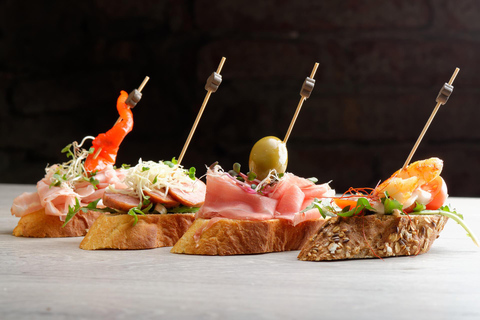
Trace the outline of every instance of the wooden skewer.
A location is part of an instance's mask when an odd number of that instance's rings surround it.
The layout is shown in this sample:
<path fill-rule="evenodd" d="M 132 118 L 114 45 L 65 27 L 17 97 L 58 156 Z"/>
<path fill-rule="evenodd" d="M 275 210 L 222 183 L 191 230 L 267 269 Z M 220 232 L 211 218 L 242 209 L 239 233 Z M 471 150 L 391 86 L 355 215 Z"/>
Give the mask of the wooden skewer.
<path fill-rule="evenodd" d="M 192 127 L 178 159 L 178 164 L 180 165 L 182 161 L 187 149 L 195 131 L 198 124 L 207 104 L 212 93 L 212 90 L 207 90 L 207 92 L 201 107 L 198 113 L 194 123 Z M 223 57 L 222 58 L 218 66 L 216 73 L 220 74 L 226 59 L 227 58 Z"/>
<path fill-rule="evenodd" d="M 141 92 L 150 78 L 147 76 L 146 76 L 139 87 L 138 87 L 137 91 L 141 93 Z M 116 122 L 115 124 L 116 124 L 122 120 L 122 119 L 123 118 L 119 117 Z"/>
<path fill-rule="evenodd" d="M 306 97 L 302 96 L 297 106 L 297 108 L 286 134 L 284 139 L 283 142 L 285 145 L 290 135 L 297 118 L 304 102 L 306 99 Z M 310 77 L 312 79 L 314 79 L 315 74 L 319 65 L 319 63 L 315 63 L 312 71 Z"/>
<path fill-rule="evenodd" d="M 147 76 L 146 76 L 138 88 L 137 91 L 141 93 L 141 92 L 150 78 Z M 93 159 L 96 159 L 102 150 L 101 146 L 95 153 L 93 157 Z M 122 119 L 120 116 L 115 123 L 114 125 L 118 124 Z"/>
<path fill-rule="evenodd" d="M 437 102 L 437 103 L 434 109 L 422 131 L 405 162 L 401 170 L 403 170 L 407 167 L 423 138 L 437 112 L 442 104 L 441 102 Z M 450 85 L 452 85 L 460 69 L 457 67 L 455 70 L 448 83 Z"/>

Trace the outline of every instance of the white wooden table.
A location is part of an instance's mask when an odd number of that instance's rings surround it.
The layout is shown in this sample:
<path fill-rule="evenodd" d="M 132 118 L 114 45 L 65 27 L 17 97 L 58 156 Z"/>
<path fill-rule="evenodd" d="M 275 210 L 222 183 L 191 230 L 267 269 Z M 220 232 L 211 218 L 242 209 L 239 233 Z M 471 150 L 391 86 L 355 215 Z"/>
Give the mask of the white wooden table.
<path fill-rule="evenodd" d="M 170 254 L 169 248 L 135 251 L 84 251 L 78 248 L 81 238 L 36 239 L 13 237 L 11 233 L 19 218 L 10 216 L 9 208 L 14 197 L 22 192 L 35 189 L 31 186 L 0 184 L 0 319 L 117 319 L 144 318 L 183 319 L 431 319 L 480 319 L 480 251 L 466 235 L 462 228 L 452 221 L 448 222 L 441 236 L 434 244 L 429 253 L 415 257 L 329 262 L 303 262 L 295 259 L 299 251 L 256 255 L 221 257 L 193 256 Z M 452 198 L 448 201 L 465 215 L 467 223 L 480 235 L 480 198 Z"/>

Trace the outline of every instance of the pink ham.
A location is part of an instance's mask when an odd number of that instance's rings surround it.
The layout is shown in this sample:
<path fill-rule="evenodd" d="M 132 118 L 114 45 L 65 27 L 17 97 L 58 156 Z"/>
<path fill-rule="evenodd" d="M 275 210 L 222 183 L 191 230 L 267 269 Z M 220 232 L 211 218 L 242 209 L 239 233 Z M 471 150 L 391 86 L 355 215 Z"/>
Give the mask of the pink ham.
<path fill-rule="evenodd" d="M 11 214 L 20 217 L 39 210 L 43 208 L 42 204 L 40 203 L 40 199 L 37 192 L 29 193 L 25 192 L 19 196 L 14 199 L 13 204 L 11 208 Z"/>
<path fill-rule="evenodd" d="M 11 209 L 12 215 L 20 217 L 44 208 L 46 214 L 59 216 L 61 220 L 64 220 L 68 212 L 68 208 L 74 206 L 78 198 L 82 207 L 97 199 L 102 198 L 106 187 L 112 183 L 117 188 L 123 188 L 126 186 L 120 181 L 124 175 L 123 170 L 115 170 L 110 166 L 96 173 L 94 178 L 99 181 L 96 190 L 91 183 L 85 181 L 75 184 L 74 189 L 67 187 L 62 187 L 50 186 L 52 177 L 55 172 L 55 167 L 51 168 L 43 179 L 37 183 L 37 192 L 31 194 L 25 193 L 15 198 Z"/>
<path fill-rule="evenodd" d="M 293 216 L 301 210 L 305 197 L 305 195 L 300 187 L 292 183 L 285 191 L 280 198 L 276 207 L 276 213 L 275 218 L 282 218 L 290 220 L 293 220 Z"/>
<path fill-rule="evenodd" d="M 207 189 L 205 202 L 197 214 L 198 218 L 210 219 L 215 218 L 224 218 L 246 220 L 266 220 L 276 218 L 288 220 L 294 225 L 309 220 L 316 220 L 321 216 L 317 209 L 313 209 L 306 212 L 300 212 L 310 205 L 315 198 L 320 198 L 331 196 L 333 192 L 327 184 L 317 185 L 306 179 L 298 177 L 290 173 L 285 174 L 273 189 L 267 196 L 257 193 L 249 193 L 237 184 L 237 182 L 225 173 L 209 169 L 207 173 Z"/>
<path fill-rule="evenodd" d="M 233 219 L 252 220 L 268 220 L 274 217 L 277 200 L 266 197 L 256 193 L 247 193 L 230 178 L 226 174 L 208 169 L 207 176 L 207 182 L 205 202 L 197 213 L 197 218 L 212 219 L 210 218 L 221 217 Z"/>

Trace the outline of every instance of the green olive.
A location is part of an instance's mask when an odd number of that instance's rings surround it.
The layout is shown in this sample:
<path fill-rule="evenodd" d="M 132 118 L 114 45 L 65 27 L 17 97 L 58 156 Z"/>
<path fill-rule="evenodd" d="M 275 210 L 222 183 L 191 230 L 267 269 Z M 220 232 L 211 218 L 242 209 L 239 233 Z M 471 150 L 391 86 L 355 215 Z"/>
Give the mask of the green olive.
<path fill-rule="evenodd" d="M 275 169 L 279 173 L 284 173 L 287 167 L 288 161 L 288 152 L 285 143 L 277 137 L 271 136 L 267 136 L 256 142 L 251 151 L 249 161 L 249 168 L 251 172 L 255 172 L 258 179 L 262 180 L 267 177 L 270 170 Z"/>

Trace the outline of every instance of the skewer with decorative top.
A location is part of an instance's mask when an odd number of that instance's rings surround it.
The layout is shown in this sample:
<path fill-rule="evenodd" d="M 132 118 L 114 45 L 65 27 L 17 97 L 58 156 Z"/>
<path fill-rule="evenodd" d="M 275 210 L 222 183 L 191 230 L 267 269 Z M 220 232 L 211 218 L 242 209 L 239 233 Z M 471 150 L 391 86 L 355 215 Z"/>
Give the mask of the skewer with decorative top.
<path fill-rule="evenodd" d="M 250 153 L 249 162 L 249 169 L 256 174 L 258 178 L 262 180 L 268 176 L 271 170 L 274 170 L 278 173 L 284 173 L 287 167 L 288 161 L 288 154 L 286 145 L 294 125 L 305 100 L 309 98 L 315 84 L 314 76 L 319 65 L 319 63 L 315 63 L 312 71 L 310 77 L 306 77 L 301 89 L 300 94 L 301 97 L 294 115 L 283 141 L 276 137 L 272 136 L 265 137 L 256 142 Z"/>
<path fill-rule="evenodd" d="M 313 90 L 315 83 L 314 77 L 316 72 L 319 65 L 319 63 L 315 63 L 312 71 L 310 77 L 306 77 L 306 78 L 302 86 L 302 88 L 300 92 L 301 97 L 296 110 L 286 134 L 283 142 L 285 145 L 290 135 L 297 118 L 305 100 L 309 98 L 311 93 Z"/>
<path fill-rule="evenodd" d="M 142 98 L 142 94 L 141 92 L 150 78 L 146 76 L 138 88 L 139 89 L 134 89 L 129 95 L 125 101 L 125 105 L 126 103 L 130 108 L 130 109 L 134 108 L 141 99 Z M 101 146 L 95 153 L 92 159 L 96 159 L 102 150 Z M 119 123 L 122 119 L 123 118 L 119 117 L 116 122 L 115 125 Z"/>
<path fill-rule="evenodd" d="M 205 87 L 205 89 L 207 92 L 201 107 L 198 113 L 194 123 L 192 127 L 182 150 L 180 155 L 178 159 L 178 164 L 180 165 L 182 161 L 191 140 L 198 124 L 206 106 L 212 93 L 217 90 L 222 81 L 221 71 L 225 62 L 226 58 L 223 56 L 219 64 L 216 72 L 213 72 L 207 80 Z"/>
<path fill-rule="evenodd" d="M 441 89 L 436 99 L 437 104 L 434 109 L 422 131 L 405 162 L 402 168 L 402 170 L 406 168 L 410 162 L 412 158 L 423 138 L 441 105 L 445 105 L 453 91 L 454 87 L 452 85 L 460 69 L 457 67 L 451 77 L 449 82 L 444 84 Z"/>
<path fill-rule="evenodd" d="M 135 89 L 130 93 L 125 102 L 130 108 L 132 110 L 141 99 L 142 98 L 142 94 L 141 92 L 150 78 L 147 75 L 142 82 L 138 89 Z M 119 117 L 116 122 L 117 123 L 121 121 L 122 119 L 123 118 Z"/>

